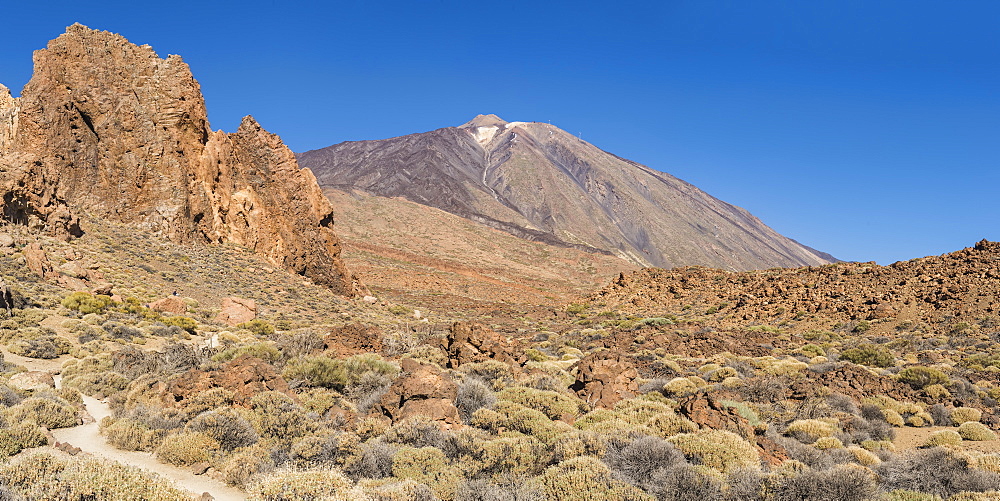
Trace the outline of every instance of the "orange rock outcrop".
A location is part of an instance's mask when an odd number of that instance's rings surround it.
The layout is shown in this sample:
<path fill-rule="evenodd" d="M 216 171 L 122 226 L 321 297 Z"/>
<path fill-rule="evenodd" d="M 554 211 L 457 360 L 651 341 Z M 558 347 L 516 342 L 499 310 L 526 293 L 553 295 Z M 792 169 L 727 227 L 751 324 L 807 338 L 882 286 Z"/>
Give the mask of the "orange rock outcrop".
<path fill-rule="evenodd" d="M 182 243 L 234 243 L 251 249 L 277 264 L 345 294 L 353 294 L 355 285 L 340 259 L 340 242 L 333 229 L 332 209 L 309 170 L 299 168 L 294 155 L 277 136 L 266 131 L 248 115 L 234 134 L 210 130 L 200 86 L 180 56 L 159 57 L 150 46 L 136 46 L 121 36 L 76 24 L 34 55 L 35 73 L 18 98 L 13 98 L 5 87 L 0 87 L 0 189 L 3 217 L 8 221 L 28 225 L 65 240 L 82 234 L 78 215 L 87 214 L 125 224 Z"/>

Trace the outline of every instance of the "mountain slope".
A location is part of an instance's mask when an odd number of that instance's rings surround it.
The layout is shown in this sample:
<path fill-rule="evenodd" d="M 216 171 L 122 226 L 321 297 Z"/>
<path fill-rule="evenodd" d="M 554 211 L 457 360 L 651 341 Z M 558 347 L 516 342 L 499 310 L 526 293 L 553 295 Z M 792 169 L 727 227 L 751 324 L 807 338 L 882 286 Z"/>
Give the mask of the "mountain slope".
<path fill-rule="evenodd" d="M 236 134 L 210 130 L 199 85 L 179 55 L 162 59 L 148 46 L 136 46 L 117 34 L 93 30 L 77 23 L 34 55 L 35 72 L 19 98 L 12 98 L 7 88 L 0 86 L 0 194 L 4 220 L 43 229 L 63 239 L 80 236 L 79 217 L 83 213 L 121 223 L 179 242 L 233 243 L 245 246 L 281 266 L 348 295 L 355 286 L 339 258 L 339 241 L 332 228 L 331 207 L 308 170 L 300 169 L 291 151 L 276 136 L 265 131 L 252 117 L 245 117 Z"/>
<path fill-rule="evenodd" d="M 605 152 L 547 123 L 506 122 L 493 115 L 481 115 L 464 125 L 383 140 L 347 142 L 297 155 L 301 165 L 310 168 L 323 188 L 356 189 L 381 196 L 398 197 L 436 207 L 528 239 L 614 254 L 633 263 L 648 266 L 702 265 L 737 270 L 824 264 L 835 259 L 782 236 L 744 210 L 714 198 L 684 181 Z"/>

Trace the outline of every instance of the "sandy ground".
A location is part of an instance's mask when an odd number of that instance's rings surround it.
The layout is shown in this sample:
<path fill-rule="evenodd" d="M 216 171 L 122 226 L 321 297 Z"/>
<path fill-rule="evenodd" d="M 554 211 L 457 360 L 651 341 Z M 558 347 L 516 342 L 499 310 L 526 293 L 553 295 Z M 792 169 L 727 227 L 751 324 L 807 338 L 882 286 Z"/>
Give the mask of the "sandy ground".
<path fill-rule="evenodd" d="M 194 474 L 188 470 L 159 462 L 152 453 L 123 451 L 111 446 L 99 432 L 99 422 L 103 417 L 111 415 L 111 410 L 107 404 L 84 394 L 83 399 L 87 412 L 94 418 L 93 422 L 69 428 L 52 430 L 55 440 L 78 447 L 85 453 L 137 467 L 153 472 L 171 480 L 179 487 L 198 495 L 207 492 L 217 500 L 224 501 L 241 501 L 247 499 L 245 493 L 209 477 Z M 1 347 L 6 361 L 23 366 L 32 371 L 46 371 L 57 375 L 66 356 L 51 360 L 44 360 L 21 357 L 10 353 Z M 57 386 L 62 378 L 55 376 Z"/>

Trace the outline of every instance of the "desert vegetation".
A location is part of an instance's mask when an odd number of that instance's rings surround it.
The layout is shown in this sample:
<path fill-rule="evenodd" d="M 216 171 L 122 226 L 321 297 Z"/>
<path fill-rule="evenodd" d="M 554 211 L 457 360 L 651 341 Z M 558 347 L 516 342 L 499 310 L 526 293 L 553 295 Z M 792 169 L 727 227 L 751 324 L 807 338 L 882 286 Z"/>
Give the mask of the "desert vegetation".
<path fill-rule="evenodd" d="M 191 494 L 152 474 L 125 465 L 53 449 L 46 430 L 77 426 L 85 416 L 81 394 L 107 401 L 113 414 L 98 423 L 104 440 L 123 451 L 145 451 L 163 463 L 195 471 L 241 489 L 249 499 L 636 500 L 843 500 L 992 499 L 1000 495 L 1000 446 L 997 440 L 1000 357 L 993 341 L 999 322 L 981 309 L 947 317 L 902 315 L 866 319 L 866 326 L 841 315 L 796 312 L 792 304 L 766 313 L 720 296 L 700 305 L 677 295 L 643 308 L 620 306 L 621 285 L 548 311 L 444 309 L 415 318 L 410 307 L 381 300 L 339 298 L 277 269 L 256 287 L 235 271 L 226 285 L 199 274 L 201 269 L 264 269 L 266 264 L 235 248 L 193 250 L 134 237 L 109 238 L 113 226 L 94 225 L 88 235 L 72 243 L 47 242 L 51 257 L 72 252 L 76 260 L 109 263 L 100 270 L 120 283 L 111 294 L 72 291 L 20 270 L 16 247 L 0 264 L 24 300 L 0 326 L 0 339 L 10 355 L 52 364 L 61 384 L 25 385 L 26 368 L 7 362 L 0 378 L 0 487 L 8 498 L 40 499 L 59 491 L 81 499 L 189 499 Z M 218 320 L 218 298 L 242 293 L 263 306 L 255 319 L 229 325 Z M 153 303 L 166 296 L 180 300 L 181 312 L 160 311 Z M 708 278 L 714 287 L 773 272 Z M 166 281 L 149 249 L 176 273 Z"/>

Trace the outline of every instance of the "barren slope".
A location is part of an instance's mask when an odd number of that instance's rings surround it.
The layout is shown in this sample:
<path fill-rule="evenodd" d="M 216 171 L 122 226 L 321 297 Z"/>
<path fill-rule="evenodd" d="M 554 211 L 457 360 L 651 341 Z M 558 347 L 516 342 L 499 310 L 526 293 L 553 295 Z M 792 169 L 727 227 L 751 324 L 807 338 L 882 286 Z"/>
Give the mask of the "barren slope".
<path fill-rule="evenodd" d="M 301 164 L 312 169 L 324 188 L 357 189 L 381 196 L 398 197 L 433 206 L 527 239 L 614 254 L 635 264 L 660 266 L 703 265 L 735 270 L 824 264 L 834 259 L 782 236 L 744 210 L 721 201 L 676 178 L 617 157 L 546 123 L 506 122 L 492 115 L 479 117 L 461 126 L 377 141 L 347 142 L 297 155 Z"/>

